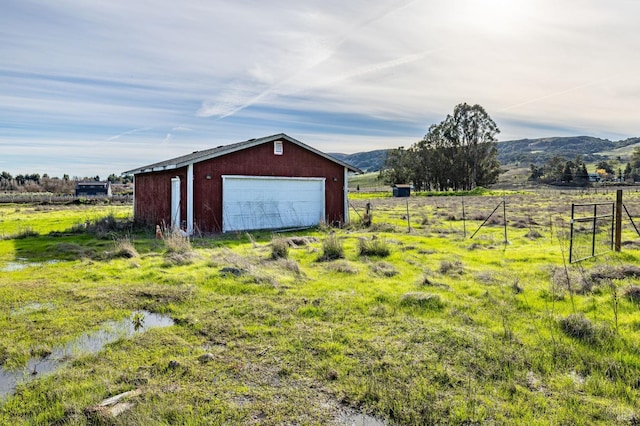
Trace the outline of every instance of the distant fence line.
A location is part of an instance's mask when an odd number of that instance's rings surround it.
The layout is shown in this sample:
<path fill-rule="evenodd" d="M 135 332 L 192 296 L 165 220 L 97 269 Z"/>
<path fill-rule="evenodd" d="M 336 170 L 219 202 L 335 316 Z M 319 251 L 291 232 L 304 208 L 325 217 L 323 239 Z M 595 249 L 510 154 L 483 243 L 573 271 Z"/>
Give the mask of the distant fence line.
<path fill-rule="evenodd" d="M 86 196 L 64 195 L 58 195 L 46 193 L 0 193 L 0 204 L 27 204 L 31 203 L 38 204 L 131 204 L 133 201 L 133 195 L 113 195 L 109 197 L 105 196 Z"/>

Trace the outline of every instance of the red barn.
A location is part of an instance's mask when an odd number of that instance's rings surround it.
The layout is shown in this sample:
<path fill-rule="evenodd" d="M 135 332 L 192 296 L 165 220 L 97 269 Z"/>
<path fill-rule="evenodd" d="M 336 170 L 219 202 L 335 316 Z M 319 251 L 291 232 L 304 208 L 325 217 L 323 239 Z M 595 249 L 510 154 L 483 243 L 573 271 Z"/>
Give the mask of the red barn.
<path fill-rule="evenodd" d="M 124 172 L 134 175 L 134 216 L 136 221 L 145 224 L 179 227 L 191 235 L 196 230 L 203 232 L 227 232 L 248 230 L 293 228 L 313 226 L 323 222 L 331 224 L 348 222 L 347 180 L 348 172 L 361 172 L 356 168 L 336 159 L 284 134 L 279 134 L 201 151 Z"/>

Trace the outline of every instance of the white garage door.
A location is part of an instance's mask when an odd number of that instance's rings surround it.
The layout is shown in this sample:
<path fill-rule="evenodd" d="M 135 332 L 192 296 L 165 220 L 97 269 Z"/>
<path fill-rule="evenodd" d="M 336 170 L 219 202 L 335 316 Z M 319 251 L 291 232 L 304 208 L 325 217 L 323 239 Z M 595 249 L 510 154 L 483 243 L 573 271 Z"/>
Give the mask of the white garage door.
<path fill-rule="evenodd" d="M 290 228 L 312 226 L 319 224 L 325 217 L 325 178 L 260 177 L 256 176 L 239 176 L 223 175 L 223 232 L 249 230 Z"/>

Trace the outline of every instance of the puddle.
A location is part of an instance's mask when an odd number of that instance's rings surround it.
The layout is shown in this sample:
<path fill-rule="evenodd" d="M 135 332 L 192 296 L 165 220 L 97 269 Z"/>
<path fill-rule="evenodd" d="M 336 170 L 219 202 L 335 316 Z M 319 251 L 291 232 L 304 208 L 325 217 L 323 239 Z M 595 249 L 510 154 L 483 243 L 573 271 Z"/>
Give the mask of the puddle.
<path fill-rule="evenodd" d="M 386 422 L 369 415 L 365 414 L 347 414 L 341 419 L 341 423 L 347 426 L 388 426 Z"/>
<path fill-rule="evenodd" d="M 52 260 L 44 262 L 27 262 L 26 259 L 18 259 L 22 261 L 14 262 L 7 262 L 4 267 L 0 268 L 0 272 L 11 272 L 20 271 L 27 268 L 32 267 L 55 264 L 59 262 L 58 260 Z"/>
<path fill-rule="evenodd" d="M 18 371 L 6 370 L 0 367 L 0 399 L 14 392 L 17 385 L 23 383 L 27 383 L 43 374 L 50 373 L 65 365 L 68 360 L 75 356 L 97 353 L 106 345 L 120 339 L 127 338 L 150 329 L 166 327 L 174 325 L 174 321 L 169 316 L 143 311 L 134 311 L 131 316 L 120 321 L 109 321 L 103 324 L 100 330 L 82 335 L 78 338 L 64 346 L 54 348 L 50 354 L 43 358 L 32 358 L 22 370 Z"/>

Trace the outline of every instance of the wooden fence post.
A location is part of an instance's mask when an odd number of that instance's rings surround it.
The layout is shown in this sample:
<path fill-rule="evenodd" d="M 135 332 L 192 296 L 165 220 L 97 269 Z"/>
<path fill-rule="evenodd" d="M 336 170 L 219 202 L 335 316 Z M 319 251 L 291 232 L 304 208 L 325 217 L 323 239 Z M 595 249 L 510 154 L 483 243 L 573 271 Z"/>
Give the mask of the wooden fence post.
<path fill-rule="evenodd" d="M 615 218 L 615 228 L 614 245 L 616 253 L 621 251 L 621 236 L 622 220 L 623 198 L 622 193 L 624 192 L 619 188 L 616 193 Z"/>

